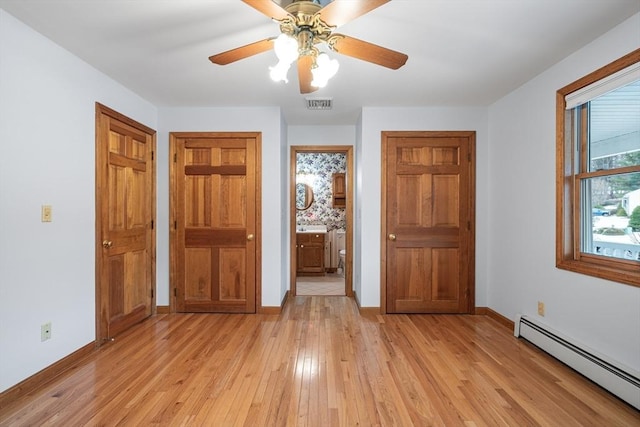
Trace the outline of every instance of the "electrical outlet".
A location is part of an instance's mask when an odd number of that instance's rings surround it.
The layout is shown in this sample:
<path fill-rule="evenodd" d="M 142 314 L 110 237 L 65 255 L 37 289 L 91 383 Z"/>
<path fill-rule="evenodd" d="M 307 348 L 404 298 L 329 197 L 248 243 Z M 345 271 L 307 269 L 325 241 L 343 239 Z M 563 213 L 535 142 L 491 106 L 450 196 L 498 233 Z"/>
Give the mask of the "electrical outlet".
<path fill-rule="evenodd" d="M 537 312 L 538 310 L 538 315 L 543 316 L 545 316 L 545 306 L 544 302 L 540 301 L 538 301 Z"/>
<path fill-rule="evenodd" d="M 41 221 L 44 222 L 52 222 L 52 206 L 50 205 L 42 205 L 41 210 Z"/>
<path fill-rule="evenodd" d="M 49 322 L 42 325 L 41 326 L 41 341 L 45 341 L 51 339 L 51 334 L 52 330 L 51 325 L 52 327 L 51 322 Z"/>

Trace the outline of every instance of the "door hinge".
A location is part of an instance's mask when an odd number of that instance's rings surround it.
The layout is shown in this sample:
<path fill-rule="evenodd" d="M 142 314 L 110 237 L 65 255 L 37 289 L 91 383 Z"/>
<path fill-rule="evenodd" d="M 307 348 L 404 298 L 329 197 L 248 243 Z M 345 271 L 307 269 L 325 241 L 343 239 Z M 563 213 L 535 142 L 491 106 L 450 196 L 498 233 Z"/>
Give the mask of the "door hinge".
<path fill-rule="evenodd" d="M 174 153 L 173 160 L 175 164 L 177 161 L 177 153 Z"/>
<path fill-rule="evenodd" d="M 154 296 L 154 291 L 155 290 L 151 289 L 151 298 L 155 297 Z"/>
<path fill-rule="evenodd" d="M 153 231 L 154 227 L 154 220 L 151 220 L 151 228 Z"/>
<path fill-rule="evenodd" d="M 177 221 L 174 221 L 174 230 L 177 230 Z"/>
<path fill-rule="evenodd" d="M 174 297 L 177 297 L 177 288 L 174 288 Z"/>
<path fill-rule="evenodd" d="M 151 159 L 153 162 L 154 158 L 154 151 L 151 151 Z"/>

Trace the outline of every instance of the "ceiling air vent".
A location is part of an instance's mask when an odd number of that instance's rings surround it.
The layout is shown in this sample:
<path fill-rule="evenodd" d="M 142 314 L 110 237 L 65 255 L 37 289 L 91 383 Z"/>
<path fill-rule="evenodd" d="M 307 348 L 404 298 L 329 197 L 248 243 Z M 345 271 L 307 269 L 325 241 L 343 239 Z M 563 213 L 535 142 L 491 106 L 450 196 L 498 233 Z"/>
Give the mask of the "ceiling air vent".
<path fill-rule="evenodd" d="M 332 110 L 332 98 L 306 98 L 307 109 L 312 110 Z"/>

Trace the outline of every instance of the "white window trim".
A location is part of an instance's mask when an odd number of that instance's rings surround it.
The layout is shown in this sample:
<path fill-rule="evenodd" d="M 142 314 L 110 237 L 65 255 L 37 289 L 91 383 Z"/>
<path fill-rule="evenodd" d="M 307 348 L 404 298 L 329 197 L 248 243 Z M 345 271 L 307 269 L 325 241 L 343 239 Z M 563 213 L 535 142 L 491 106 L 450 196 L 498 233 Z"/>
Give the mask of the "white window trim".
<path fill-rule="evenodd" d="M 600 96 L 640 79 L 640 63 L 636 63 L 580 89 L 570 93 L 565 96 L 565 109 L 569 110 L 586 103 Z"/>

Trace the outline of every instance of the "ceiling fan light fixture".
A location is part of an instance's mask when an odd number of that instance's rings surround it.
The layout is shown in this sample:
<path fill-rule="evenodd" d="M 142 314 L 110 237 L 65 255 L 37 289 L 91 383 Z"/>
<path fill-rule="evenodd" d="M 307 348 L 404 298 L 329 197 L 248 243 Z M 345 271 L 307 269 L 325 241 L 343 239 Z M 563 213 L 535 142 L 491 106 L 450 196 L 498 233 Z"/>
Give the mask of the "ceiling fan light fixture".
<path fill-rule="evenodd" d="M 280 62 L 286 63 L 290 65 L 298 58 L 299 54 L 298 40 L 288 35 L 283 33 L 278 36 L 275 40 L 274 45 L 274 50 Z"/>
<path fill-rule="evenodd" d="M 276 38 L 271 37 L 210 56 L 209 59 L 213 64 L 226 65 L 273 49 L 278 57 L 278 64 L 269 68 L 272 80 L 287 82 L 287 73 L 293 62 L 297 62 L 297 75 L 301 94 L 311 93 L 327 84 L 329 79 L 338 72 L 338 62 L 320 53 L 316 45 L 323 44 L 331 51 L 395 70 L 405 65 L 408 59 L 408 55 L 342 34 L 334 33 L 335 29 L 389 2 L 391 0 L 285 0 L 240 0 L 279 24 L 281 35 Z"/>
<path fill-rule="evenodd" d="M 290 68 L 290 64 L 286 64 L 281 61 L 275 66 L 269 67 L 270 73 L 270 78 L 275 82 L 283 82 L 288 83 L 287 73 Z"/>
<path fill-rule="evenodd" d="M 332 59 L 325 53 L 321 53 L 316 57 L 315 66 L 312 70 L 313 79 L 311 83 L 312 87 L 324 88 L 327 84 L 329 79 L 336 75 L 340 65 L 336 59 Z"/>
<path fill-rule="evenodd" d="M 279 60 L 275 67 L 269 67 L 270 73 L 270 77 L 273 81 L 278 82 L 282 81 L 288 84 L 288 79 L 287 77 L 288 71 L 292 63 L 296 61 L 299 55 L 298 48 L 298 43 L 296 39 L 286 34 L 282 34 L 277 37 L 274 43 L 274 50 Z"/>

